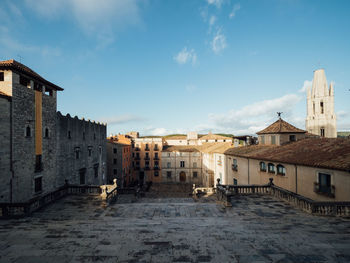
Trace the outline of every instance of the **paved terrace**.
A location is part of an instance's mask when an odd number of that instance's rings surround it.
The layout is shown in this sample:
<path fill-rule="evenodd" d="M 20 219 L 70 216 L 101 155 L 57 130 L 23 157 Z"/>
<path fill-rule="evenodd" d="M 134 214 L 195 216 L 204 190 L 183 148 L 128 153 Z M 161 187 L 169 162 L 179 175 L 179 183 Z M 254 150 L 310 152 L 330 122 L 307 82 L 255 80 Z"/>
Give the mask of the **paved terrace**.
<path fill-rule="evenodd" d="M 35 213 L 32 217 L 16 220 L 0 220 L 0 262 L 170 262 L 350 262 L 350 219 L 312 216 L 295 209 L 269 196 L 241 196 L 233 199 L 233 207 L 226 209 L 214 202 L 196 202 L 189 198 L 157 199 L 144 198 L 137 202 L 132 202 L 127 198 L 109 207 L 103 206 L 96 197 L 82 196 L 69 196 Z"/>

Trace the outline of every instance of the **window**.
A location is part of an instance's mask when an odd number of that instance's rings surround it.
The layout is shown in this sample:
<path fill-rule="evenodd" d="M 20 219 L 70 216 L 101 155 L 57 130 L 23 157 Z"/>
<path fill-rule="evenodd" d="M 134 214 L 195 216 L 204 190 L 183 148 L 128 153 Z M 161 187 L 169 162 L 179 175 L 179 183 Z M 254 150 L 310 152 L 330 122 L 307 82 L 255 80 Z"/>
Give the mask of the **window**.
<path fill-rule="evenodd" d="M 145 164 L 145 166 L 149 166 L 149 161 L 146 161 Z"/>
<path fill-rule="evenodd" d="M 198 172 L 194 171 L 193 174 L 193 178 L 197 178 L 198 176 Z"/>
<path fill-rule="evenodd" d="M 167 178 L 171 178 L 172 172 L 171 171 L 167 171 Z"/>
<path fill-rule="evenodd" d="M 232 170 L 237 171 L 238 170 L 237 159 L 233 159 Z"/>
<path fill-rule="evenodd" d="M 4 72 L 0 72 L 0 81 L 4 81 Z"/>
<path fill-rule="evenodd" d="M 315 103 L 313 103 L 313 114 L 315 114 Z"/>
<path fill-rule="evenodd" d="M 268 166 L 268 172 L 271 173 L 275 173 L 275 165 L 271 163 L 269 163 Z"/>
<path fill-rule="evenodd" d="M 88 149 L 88 156 L 91 157 L 92 153 L 92 146 L 89 146 Z"/>
<path fill-rule="evenodd" d="M 171 168 L 171 162 L 167 162 L 167 168 Z"/>
<path fill-rule="evenodd" d="M 113 150 L 114 155 L 115 154 L 117 154 L 117 149 L 115 147 Z"/>
<path fill-rule="evenodd" d="M 260 171 L 262 171 L 266 172 L 266 164 L 264 162 L 260 162 L 259 166 L 260 164 Z"/>
<path fill-rule="evenodd" d="M 44 134 L 45 138 L 49 138 L 49 130 L 47 127 L 45 130 L 45 136 Z"/>
<path fill-rule="evenodd" d="M 147 151 L 146 156 L 146 158 L 149 158 L 149 153 Z"/>
<path fill-rule="evenodd" d="M 168 157 L 170 157 L 170 153 L 168 153 Z"/>
<path fill-rule="evenodd" d="M 113 174 L 116 175 L 117 175 L 117 169 L 113 169 Z"/>
<path fill-rule="evenodd" d="M 286 170 L 284 166 L 279 164 L 278 166 L 277 164 L 277 174 L 281 175 L 285 175 L 286 174 Z"/>
<path fill-rule="evenodd" d="M 20 76 L 20 84 L 27 87 L 30 85 L 30 80 L 24 77 L 25 76 Z"/>
<path fill-rule="evenodd" d="M 83 132 L 83 137 L 82 135 L 84 141 L 85 139 L 85 132 Z"/>
<path fill-rule="evenodd" d="M 35 172 L 41 172 L 43 168 L 42 165 L 42 155 L 36 155 L 35 168 Z"/>
<path fill-rule="evenodd" d="M 329 193 L 329 195 L 332 191 L 331 182 L 331 175 L 329 174 L 323 173 L 319 173 L 318 176 L 318 192 L 323 193 Z"/>
<path fill-rule="evenodd" d="M 261 140 L 261 144 L 265 144 L 265 137 L 264 136 L 260 136 Z"/>
<path fill-rule="evenodd" d="M 93 139 L 96 140 L 96 134 L 94 132 Z"/>
<path fill-rule="evenodd" d="M 322 128 L 320 130 L 320 135 L 321 137 L 325 137 L 325 130 L 326 129 Z"/>
<path fill-rule="evenodd" d="M 99 153 L 101 156 L 102 152 L 102 148 L 103 147 L 99 146 Z"/>
<path fill-rule="evenodd" d="M 84 168 L 79 170 L 80 184 L 85 184 L 85 177 L 86 169 Z"/>
<path fill-rule="evenodd" d="M 234 177 L 233 182 L 233 184 L 236 185 L 238 184 L 237 178 L 236 180 Z"/>
<path fill-rule="evenodd" d="M 274 135 L 272 136 L 271 137 L 271 144 L 275 145 L 276 143 L 276 139 Z"/>
<path fill-rule="evenodd" d="M 69 138 L 67 139 L 71 139 L 71 131 L 68 131 L 67 137 Z"/>
<path fill-rule="evenodd" d="M 80 157 L 80 153 L 79 149 L 76 149 L 75 152 L 75 159 L 77 159 L 77 161 Z"/>
<path fill-rule="evenodd" d="M 117 164 L 117 159 L 113 159 L 113 164 Z"/>
<path fill-rule="evenodd" d="M 99 164 L 95 164 L 94 167 L 94 174 L 95 178 L 98 177 L 98 172 Z"/>
<path fill-rule="evenodd" d="M 155 153 L 155 159 L 158 159 L 158 153 Z"/>
<path fill-rule="evenodd" d="M 193 162 L 193 168 L 197 168 L 197 162 Z"/>
<path fill-rule="evenodd" d="M 154 165 L 157 166 L 159 165 L 159 162 L 158 161 L 154 161 Z"/>
<path fill-rule="evenodd" d="M 185 167 L 185 161 L 180 161 L 180 167 Z"/>
<path fill-rule="evenodd" d="M 154 171 L 154 176 L 157 177 L 159 176 L 159 172 L 158 171 Z"/>
<path fill-rule="evenodd" d="M 293 142 L 296 141 L 296 136 L 294 135 L 290 135 L 289 137 L 289 141 Z"/>
<path fill-rule="evenodd" d="M 45 87 L 45 89 L 44 94 L 49 96 L 53 96 L 53 92 L 51 88 L 50 90 L 48 87 Z"/>
<path fill-rule="evenodd" d="M 30 126 L 27 126 L 26 129 L 26 134 L 25 132 L 26 136 L 27 137 L 31 137 L 31 130 Z"/>
<path fill-rule="evenodd" d="M 38 177 L 34 179 L 35 193 L 41 192 L 42 190 L 42 176 L 40 177 Z"/>
<path fill-rule="evenodd" d="M 321 114 L 324 114 L 324 103 L 322 102 L 320 102 L 320 108 Z"/>

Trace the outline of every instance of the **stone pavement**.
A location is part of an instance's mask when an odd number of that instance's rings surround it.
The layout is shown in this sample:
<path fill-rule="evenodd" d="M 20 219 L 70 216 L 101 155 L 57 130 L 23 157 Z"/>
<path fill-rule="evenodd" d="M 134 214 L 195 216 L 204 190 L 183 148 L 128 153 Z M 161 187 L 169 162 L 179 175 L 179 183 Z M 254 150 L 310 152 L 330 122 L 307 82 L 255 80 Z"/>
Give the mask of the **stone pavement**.
<path fill-rule="evenodd" d="M 123 202 L 128 198 L 106 208 L 96 197 L 80 196 L 69 196 L 35 213 L 31 217 L 17 220 L 0 220 L 0 262 L 170 262 L 350 262 L 350 219 L 312 216 L 295 209 L 269 196 L 241 196 L 232 200 L 233 208 L 225 208 L 214 202 L 197 202 L 189 198 L 171 198 L 165 199 L 145 198 L 135 202 Z"/>

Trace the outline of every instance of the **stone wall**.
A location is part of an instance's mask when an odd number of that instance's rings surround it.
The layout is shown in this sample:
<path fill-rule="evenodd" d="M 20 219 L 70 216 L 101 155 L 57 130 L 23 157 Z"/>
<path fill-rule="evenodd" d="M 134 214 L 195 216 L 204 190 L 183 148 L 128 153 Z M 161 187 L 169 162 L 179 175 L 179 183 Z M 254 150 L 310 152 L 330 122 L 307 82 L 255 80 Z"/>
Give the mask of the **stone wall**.
<path fill-rule="evenodd" d="M 11 121 L 10 117 L 11 105 L 11 97 L 4 96 L 0 95 L 0 139 L 0 198 L 0 202 L 10 202 L 11 166 Z"/>
<path fill-rule="evenodd" d="M 59 185 L 63 185 L 66 179 L 71 184 L 91 184 L 96 185 L 105 184 L 107 180 L 106 163 L 106 125 L 94 122 L 83 120 L 85 119 L 80 120 L 76 115 L 73 119 L 68 113 L 66 117 L 59 112 L 57 112 L 57 132 L 58 152 L 57 157 L 58 175 L 57 179 Z"/>

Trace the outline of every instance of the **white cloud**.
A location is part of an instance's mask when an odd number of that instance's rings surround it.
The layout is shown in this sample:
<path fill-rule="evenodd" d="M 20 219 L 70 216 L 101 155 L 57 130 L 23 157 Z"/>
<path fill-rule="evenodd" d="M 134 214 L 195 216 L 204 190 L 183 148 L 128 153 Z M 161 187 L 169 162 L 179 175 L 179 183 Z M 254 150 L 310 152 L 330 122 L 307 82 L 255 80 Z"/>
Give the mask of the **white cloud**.
<path fill-rule="evenodd" d="M 212 26 L 214 25 L 217 19 L 215 15 L 212 15 L 209 20 L 209 25 Z"/>
<path fill-rule="evenodd" d="M 209 121 L 213 123 L 216 128 L 222 131 L 233 132 L 236 134 L 253 134 L 270 124 L 277 116 L 276 112 L 280 111 L 283 112 L 283 116 L 288 118 L 288 121 L 302 126 L 305 120 L 293 117 L 293 110 L 295 106 L 302 98 L 301 96 L 293 94 L 288 94 L 286 95 L 275 99 L 260 101 L 243 107 L 243 108 L 236 110 L 231 110 L 225 114 L 209 114 Z"/>
<path fill-rule="evenodd" d="M 240 10 L 241 7 L 239 3 L 234 5 L 232 10 L 230 14 L 229 13 L 229 18 L 231 19 L 235 17 L 237 11 Z"/>
<path fill-rule="evenodd" d="M 213 50 L 215 54 L 219 54 L 222 51 L 227 47 L 226 38 L 224 34 L 222 32 L 221 34 L 221 29 L 218 29 L 213 39 L 211 44 L 212 46 L 212 50 Z"/>
<path fill-rule="evenodd" d="M 210 5 L 214 5 L 218 8 L 222 8 L 221 7 L 224 1 L 222 0 L 207 0 L 207 3 Z"/>
<path fill-rule="evenodd" d="M 172 58 L 179 64 L 193 63 L 191 64 L 194 65 L 195 65 L 197 61 L 197 57 L 196 53 L 194 49 L 188 50 L 187 51 L 187 47 L 184 47 L 177 55 Z"/>
<path fill-rule="evenodd" d="M 123 124 L 133 122 L 139 122 L 145 120 L 142 118 L 137 116 L 126 114 L 125 115 L 121 115 L 113 116 L 105 118 L 101 118 L 103 123 L 104 122 L 108 124 L 108 125 L 112 125 Z"/>
<path fill-rule="evenodd" d="M 90 36 L 96 36 L 101 48 L 107 45 L 114 41 L 114 32 L 123 28 L 128 25 L 134 25 L 139 24 L 141 19 L 139 14 L 140 10 L 139 5 L 142 1 L 132 0 L 80 0 L 62 0 L 58 1 L 36 0 L 25 0 L 28 6 L 40 15 L 48 19 L 55 19 L 59 17 L 72 18 L 76 21 L 78 25 L 84 32 Z"/>
<path fill-rule="evenodd" d="M 301 89 L 300 88 L 298 92 L 303 93 L 307 92 L 308 87 L 311 87 L 312 85 L 312 81 L 306 80 L 305 80 L 303 84 L 303 87 Z"/>
<path fill-rule="evenodd" d="M 186 86 L 186 91 L 189 93 L 194 93 L 192 92 L 196 91 L 197 87 L 194 85 L 191 84 Z"/>

